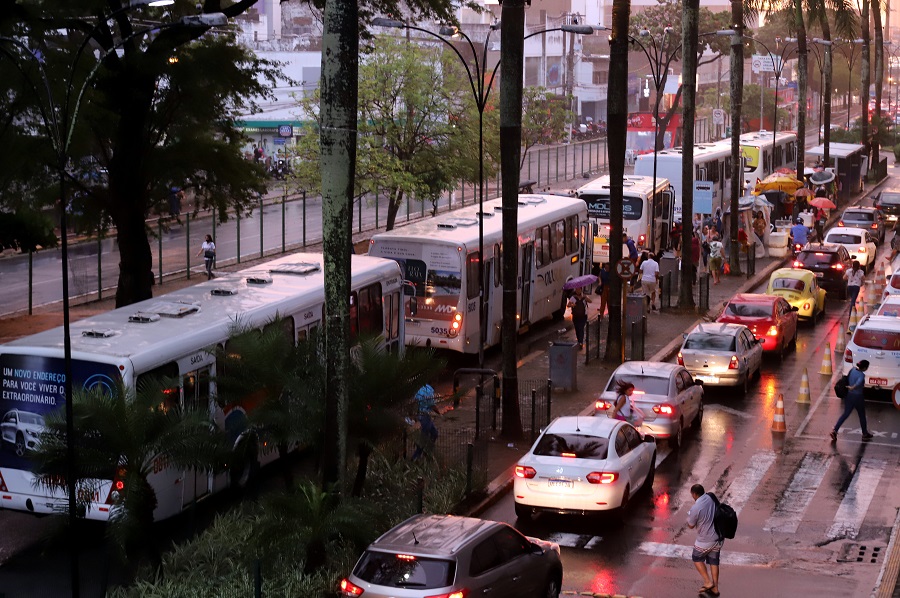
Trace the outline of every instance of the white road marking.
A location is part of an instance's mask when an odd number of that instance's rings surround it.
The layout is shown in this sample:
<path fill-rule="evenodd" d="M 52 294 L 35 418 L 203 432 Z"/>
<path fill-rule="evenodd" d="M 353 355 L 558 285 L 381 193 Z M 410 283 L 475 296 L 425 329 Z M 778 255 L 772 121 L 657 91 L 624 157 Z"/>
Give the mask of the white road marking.
<path fill-rule="evenodd" d="M 839 538 L 855 539 L 857 536 L 886 465 L 886 461 L 881 460 L 862 458 L 834 518 L 834 522 L 828 533 L 828 538 L 834 539 Z"/>
<path fill-rule="evenodd" d="M 646 555 L 655 557 L 672 558 L 689 561 L 694 547 L 689 546 L 651 542 L 643 542 L 638 546 L 638 551 Z M 749 566 L 768 566 L 771 560 L 764 555 L 752 553 L 731 552 L 726 549 L 721 552 L 720 562 L 726 565 Z"/>
<path fill-rule="evenodd" d="M 586 545 L 585 543 L 584 549 L 589 550 L 593 549 L 598 546 L 603 540 L 603 538 L 599 536 L 594 536 Z"/>
<path fill-rule="evenodd" d="M 548 535 L 546 539 L 548 541 L 554 542 L 564 547 L 580 549 L 596 546 L 602 539 L 602 537 L 562 532 L 555 532 Z"/>
<path fill-rule="evenodd" d="M 775 531 L 787 533 L 795 533 L 798 528 L 804 514 L 830 466 L 832 460 L 832 456 L 816 453 L 807 453 L 804 457 L 799 468 L 794 474 L 788 487 L 778 500 L 773 514 L 765 523 L 763 529 L 767 531 Z"/>
<path fill-rule="evenodd" d="M 719 411 L 737 416 L 742 418 L 749 419 L 755 419 L 756 416 L 727 406 L 714 404 L 704 405 L 704 409 L 708 411 Z"/>
<path fill-rule="evenodd" d="M 721 500 L 728 503 L 739 514 L 775 460 L 775 453 L 770 450 L 756 451 L 745 468 L 740 472 L 724 494 Z"/>

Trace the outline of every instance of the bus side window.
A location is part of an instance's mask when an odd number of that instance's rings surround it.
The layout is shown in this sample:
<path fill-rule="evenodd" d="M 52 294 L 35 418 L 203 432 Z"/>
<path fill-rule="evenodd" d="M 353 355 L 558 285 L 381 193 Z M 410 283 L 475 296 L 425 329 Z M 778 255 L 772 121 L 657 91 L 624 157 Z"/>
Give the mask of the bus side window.
<path fill-rule="evenodd" d="M 500 244 L 495 244 L 493 248 L 493 263 L 494 284 L 495 288 L 500 286 L 502 282 L 501 268 L 502 260 L 502 249 Z"/>
<path fill-rule="evenodd" d="M 358 299 L 357 292 L 353 291 L 352 290 L 350 298 L 349 314 L 350 334 L 350 346 L 356 345 L 358 340 L 359 334 L 358 307 Z"/>
<path fill-rule="evenodd" d="M 279 317 L 279 319 L 263 326 L 263 334 L 267 334 L 277 327 L 281 329 L 286 338 L 293 339 L 294 337 L 294 319 L 291 315 L 286 317 Z"/>
<path fill-rule="evenodd" d="M 400 319 L 400 305 L 401 303 L 400 294 L 395 292 L 391 296 L 392 301 L 390 306 L 391 316 L 389 333 L 391 339 L 395 339 L 399 337 Z"/>
<path fill-rule="evenodd" d="M 480 255 L 477 251 L 467 255 L 466 268 L 466 285 L 467 298 L 471 300 L 477 298 L 480 292 L 479 277 L 479 269 Z"/>
<path fill-rule="evenodd" d="M 136 387 L 138 391 L 151 388 L 154 384 L 158 384 L 163 380 L 167 380 L 176 384 L 180 376 L 178 366 L 175 362 L 171 362 L 158 367 L 138 375 L 136 381 Z M 179 406 L 180 400 L 180 394 L 177 388 L 167 389 L 161 404 L 167 410 L 171 408 Z"/>
<path fill-rule="evenodd" d="M 577 216 L 569 216 L 566 220 L 566 254 L 570 255 L 576 253 L 579 247 L 578 234 L 579 229 Z"/>
<path fill-rule="evenodd" d="M 553 223 L 551 231 L 551 248 L 552 252 L 551 257 L 552 261 L 556 261 L 562 259 L 566 253 L 566 241 L 565 220 L 560 220 Z"/>
<path fill-rule="evenodd" d="M 551 260 L 550 225 L 545 225 L 535 230 L 535 250 L 537 266 L 539 268 L 550 264 Z"/>
<path fill-rule="evenodd" d="M 384 319 L 381 286 L 379 282 L 360 289 L 358 296 L 358 326 L 359 334 L 367 337 L 380 335 L 384 332 L 383 327 Z"/>

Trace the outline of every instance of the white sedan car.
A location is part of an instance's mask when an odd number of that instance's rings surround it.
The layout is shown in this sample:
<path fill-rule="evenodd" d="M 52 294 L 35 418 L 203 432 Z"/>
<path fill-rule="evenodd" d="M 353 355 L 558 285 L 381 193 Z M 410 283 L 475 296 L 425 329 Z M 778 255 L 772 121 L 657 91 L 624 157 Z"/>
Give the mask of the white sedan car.
<path fill-rule="evenodd" d="M 608 412 L 616 398 L 616 387 L 619 380 L 632 383 L 635 387 L 632 397 L 633 402 L 645 415 L 639 428 L 641 432 L 651 434 L 657 438 L 667 438 L 671 447 L 676 448 L 681 445 L 684 431 L 690 425 L 700 426 L 703 414 L 703 381 L 695 380 L 683 366 L 674 364 L 644 361 L 630 361 L 619 366 L 612 375 L 605 389 L 595 403 L 595 416 L 607 417 Z"/>
<path fill-rule="evenodd" d="M 12 409 L 5 414 L 0 422 L 0 436 L 5 443 L 11 446 L 15 454 L 20 457 L 24 456 L 26 452 L 35 450 L 39 443 L 39 437 L 45 426 L 45 420 L 41 415 L 17 409 Z"/>
<path fill-rule="evenodd" d="M 852 259 L 859 261 L 861 269 L 869 272 L 874 266 L 877 248 L 874 237 L 864 229 L 856 227 L 833 227 L 825 234 L 825 243 L 843 245 L 850 254 Z"/>
<path fill-rule="evenodd" d="M 678 363 L 684 366 L 695 380 L 700 380 L 706 385 L 729 386 L 740 386 L 744 395 L 748 391 L 751 380 L 760 375 L 762 360 L 762 340 L 757 340 L 749 329 L 741 324 L 705 323 L 697 326 L 686 335 L 677 357 Z"/>
<path fill-rule="evenodd" d="M 515 468 L 514 489 L 515 510 L 517 517 L 529 517 L 538 510 L 567 514 L 585 514 L 625 507 L 632 496 L 642 487 L 651 488 L 655 474 L 656 444 L 652 436 L 643 436 L 629 423 L 605 417 L 570 417 L 558 417 L 546 428 L 526 455 L 520 459 Z"/>

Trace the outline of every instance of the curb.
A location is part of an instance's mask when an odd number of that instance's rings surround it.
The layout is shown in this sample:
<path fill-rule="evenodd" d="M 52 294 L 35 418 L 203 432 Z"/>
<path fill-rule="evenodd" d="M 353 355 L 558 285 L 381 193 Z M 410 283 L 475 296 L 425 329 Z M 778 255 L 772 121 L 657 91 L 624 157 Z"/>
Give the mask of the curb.
<path fill-rule="evenodd" d="M 900 530 L 900 510 L 898 510 L 890 537 L 887 549 L 887 558 L 884 562 L 880 571 L 874 588 L 871 594 L 871 598 L 890 598 L 894 593 L 900 571 L 900 548 L 898 548 L 897 537 Z"/>

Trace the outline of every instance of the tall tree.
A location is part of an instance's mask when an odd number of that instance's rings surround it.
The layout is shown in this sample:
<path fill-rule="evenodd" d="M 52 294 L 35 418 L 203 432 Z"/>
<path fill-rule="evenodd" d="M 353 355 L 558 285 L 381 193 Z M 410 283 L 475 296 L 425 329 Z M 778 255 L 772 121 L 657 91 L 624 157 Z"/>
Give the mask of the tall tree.
<path fill-rule="evenodd" d="M 607 138 L 610 174 L 610 227 L 613 233 L 624 232 L 623 221 L 624 173 L 626 145 L 626 126 L 628 111 L 627 87 L 629 64 L 629 44 L 630 0 L 614 0 L 612 8 L 612 32 L 610 38 L 610 62 L 608 84 L 608 127 Z M 624 283 L 619 276 L 611 276 L 608 336 L 605 357 L 607 361 L 621 362 L 624 349 L 622 342 L 622 288 Z M 623 244 L 616 239 L 610 241 L 610 262 L 614 265 L 623 260 Z"/>
<path fill-rule="evenodd" d="M 798 88 L 798 114 L 797 137 L 798 137 L 796 171 L 800 173 L 804 172 L 806 128 L 807 124 L 808 89 L 808 75 L 809 53 L 803 0 L 791 0 L 791 8 L 793 15 L 793 24 L 798 38 Z"/>
<path fill-rule="evenodd" d="M 574 116 L 569 108 L 572 102 L 570 98 L 552 93 L 543 87 L 528 87 L 523 90 L 522 156 L 520 162 L 520 170 L 525 164 L 529 150 L 536 145 L 549 145 L 561 141 L 566 134 L 566 124 L 574 121 Z"/>
<path fill-rule="evenodd" d="M 875 61 L 875 98 L 874 121 L 879 126 L 884 126 L 885 122 L 882 116 L 881 107 L 883 92 L 884 70 L 884 33 L 882 25 L 882 3 L 878 0 L 872 0 L 871 9 L 873 20 L 875 51 L 874 55 Z M 878 134 L 872 134 L 872 157 L 870 166 L 874 169 L 880 160 Z"/>
<path fill-rule="evenodd" d="M 868 108 L 869 104 L 871 80 L 871 62 L 870 43 L 871 39 L 870 18 L 870 0 L 861 0 L 860 15 L 860 26 L 862 43 L 861 48 L 861 101 L 861 141 L 864 147 L 864 154 L 869 158 L 869 168 L 872 168 L 871 157 L 870 121 Z"/>

